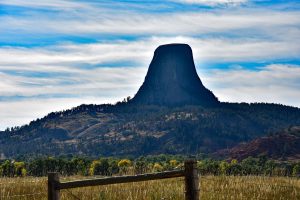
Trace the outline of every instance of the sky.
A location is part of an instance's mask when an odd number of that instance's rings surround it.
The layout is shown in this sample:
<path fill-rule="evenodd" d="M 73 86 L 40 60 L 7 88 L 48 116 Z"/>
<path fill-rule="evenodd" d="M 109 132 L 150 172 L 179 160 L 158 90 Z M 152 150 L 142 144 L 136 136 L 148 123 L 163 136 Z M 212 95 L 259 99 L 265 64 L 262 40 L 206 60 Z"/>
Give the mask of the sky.
<path fill-rule="evenodd" d="M 133 97 L 142 83 L 156 48 L 161 44 L 174 43 L 187 43 L 192 47 L 197 72 L 205 86 L 214 92 L 220 101 L 233 102 L 268 102 L 300 107 L 300 3 L 296 0 L 160 0 L 140 1 L 136 0 L 0 0 L 0 130 L 10 127 L 24 125 L 53 111 L 65 110 L 83 104 L 91 104 L 114 103 L 128 96 Z"/>

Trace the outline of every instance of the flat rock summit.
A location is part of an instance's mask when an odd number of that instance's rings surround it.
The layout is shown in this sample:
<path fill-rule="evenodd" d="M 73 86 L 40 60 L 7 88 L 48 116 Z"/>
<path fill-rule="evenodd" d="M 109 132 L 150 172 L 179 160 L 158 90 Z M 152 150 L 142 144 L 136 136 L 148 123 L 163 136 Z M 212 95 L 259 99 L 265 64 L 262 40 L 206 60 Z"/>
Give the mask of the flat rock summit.
<path fill-rule="evenodd" d="M 132 100 L 132 102 L 137 104 L 154 105 L 174 106 L 189 105 L 193 105 L 212 106 L 216 105 L 220 102 L 211 91 L 204 87 L 196 71 L 191 47 L 186 44 L 166 44 L 158 47 L 155 51 L 146 76 L 144 82 Z"/>

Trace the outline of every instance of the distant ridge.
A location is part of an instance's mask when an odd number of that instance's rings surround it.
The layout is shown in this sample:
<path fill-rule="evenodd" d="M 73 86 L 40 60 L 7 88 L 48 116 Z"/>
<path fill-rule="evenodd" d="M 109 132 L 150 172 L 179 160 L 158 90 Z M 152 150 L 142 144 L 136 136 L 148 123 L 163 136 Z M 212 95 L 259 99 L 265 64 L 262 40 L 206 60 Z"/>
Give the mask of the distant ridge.
<path fill-rule="evenodd" d="M 190 46 L 186 44 L 166 44 L 158 47 L 155 51 L 143 84 L 140 88 L 135 96 L 132 100 L 133 103 L 151 105 L 179 106 L 182 105 L 193 105 L 212 106 L 216 105 L 220 102 L 211 91 L 204 87 L 196 71 L 193 58 L 192 50 Z"/>

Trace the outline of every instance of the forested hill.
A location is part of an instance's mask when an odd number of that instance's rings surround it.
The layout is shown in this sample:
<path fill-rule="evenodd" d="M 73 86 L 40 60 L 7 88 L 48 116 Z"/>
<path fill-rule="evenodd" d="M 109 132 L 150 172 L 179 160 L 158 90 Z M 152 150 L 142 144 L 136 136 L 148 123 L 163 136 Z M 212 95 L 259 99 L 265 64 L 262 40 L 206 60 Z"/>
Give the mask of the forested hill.
<path fill-rule="evenodd" d="M 221 157 L 229 159 L 236 159 L 241 160 L 249 157 L 264 156 L 274 159 L 279 160 L 300 160 L 300 126 L 295 126 L 280 131 L 270 135 L 257 138 L 249 142 L 239 144 L 232 148 L 228 149 L 224 149 L 219 151 L 214 154 L 218 157 Z"/>
<path fill-rule="evenodd" d="M 91 156 L 130 155 L 136 156 L 140 155 L 164 153 L 171 154 L 182 154 L 211 153 L 221 149 L 233 147 L 239 143 L 270 134 L 282 129 L 293 126 L 300 125 L 300 108 L 291 107 L 275 104 L 220 103 L 217 107 L 205 108 L 198 106 L 169 107 L 131 104 L 130 101 L 109 105 L 82 105 L 66 111 L 51 113 L 43 118 L 33 121 L 27 125 L 6 130 L 0 134 L 0 154 L 4 157 L 15 157 L 21 155 L 31 156 L 44 155 L 87 155 Z"/>

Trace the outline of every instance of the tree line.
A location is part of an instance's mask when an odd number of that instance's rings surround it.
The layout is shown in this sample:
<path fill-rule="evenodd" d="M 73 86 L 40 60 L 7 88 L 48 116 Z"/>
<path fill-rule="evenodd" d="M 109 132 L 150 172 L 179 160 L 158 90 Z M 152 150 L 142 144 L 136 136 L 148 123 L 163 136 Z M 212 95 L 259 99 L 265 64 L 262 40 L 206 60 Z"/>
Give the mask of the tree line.
<path fill-rule="evenodd" d="M 48 172 L 58 172 L 64 176 L 78 175 L 85 176 L 89 176 L 100 175 L 105 176 L 131 174 L 138 174 L 171 170 L 183 168 L 183 163 L 186 158 L 184 156 L 174 155 L 169 155 L 161 154 L 163 155 L 141 157 L 133 159 L 134 158 L 125 158 L 105 157 L 97 159 L 93 159 L 86 157 L 75 157 L 71 158 L 57 157 L 41 157 L 25 161 L 7 160 L 0 161 L 0 177 L 13 177 L 36 176 L 46 176 Z M 200 174 L 205 175 L 255 175 L 278 176 L 291 176 L 300 177 L 300 162 L 279 162 L 262 156 L 257 158 L 249 157 L 240 161 L 234 159 L 230 160 L 197 159 L 197 166 Z"/>

